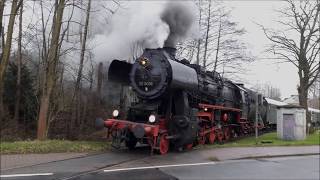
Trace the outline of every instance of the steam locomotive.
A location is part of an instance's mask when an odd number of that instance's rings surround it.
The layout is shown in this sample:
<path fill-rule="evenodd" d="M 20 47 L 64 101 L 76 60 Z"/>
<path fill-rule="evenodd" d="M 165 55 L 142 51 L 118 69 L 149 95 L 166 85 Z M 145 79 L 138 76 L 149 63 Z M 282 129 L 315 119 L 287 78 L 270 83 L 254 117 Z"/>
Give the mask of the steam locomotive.
<path fill-rule="evenodd" d="M 186 60 L 177 60 L 175 57 L 175 48 L 167 47 L 156 49 L 146 49 L 141 56 L 132 64 L 123 61 L 113 60 L 110 65 L 108 73 L 109 80 L 131 87 L 136 94 L 139 100 L 130 106 L 124 116 L 120 117 L 120 110 L 114 110 L 111 118 L 105 120 L 97 119 L 96 124 L 100 127 L 104 127 L 108 128 L 108 133 L 112 138 L 112 146 L 119 148 L 123 142 L 130 149 L 134 149 L 137 143 L 146 144 L 151 147 L 151 153 L 156 151 L 162 154 L 166 154 L 170 148 L 178 150 L 189 149 L 198 144 L 213 143 L 217 142 L 221 143 L 235 137 L 240 136 L 254 132 L 255 126 L 259 128 L 263 128 L 265 123 L 267 103 L 262 96 L 253 91 L 220 76 L 217 72 L 207 71 L 199 65 L 191 64 Z M 254 123 L 257 117 L 259 123 Z"/>

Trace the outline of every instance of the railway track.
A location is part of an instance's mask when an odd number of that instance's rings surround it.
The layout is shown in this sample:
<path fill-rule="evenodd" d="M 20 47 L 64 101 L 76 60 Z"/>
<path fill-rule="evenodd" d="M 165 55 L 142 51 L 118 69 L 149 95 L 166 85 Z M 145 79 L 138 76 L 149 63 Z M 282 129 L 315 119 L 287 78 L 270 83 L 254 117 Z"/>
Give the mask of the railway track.
<path fill-rule="evenodd" d="M 148 155 L 147 157 L 131 159 L 127 160 L 112 164 L 109 164 L 95 169 L 83 172 L 77 173 L 64 177 L 55 179 L 56 180 L 67 180 L 79 178 L 79 177 L 94 173 L 96 173 L 100 172 L 105 169 L 110 169 L 110 168 L 118 166 L 124 164 L 136 161 L 145 159 L 149 157 Z"/>

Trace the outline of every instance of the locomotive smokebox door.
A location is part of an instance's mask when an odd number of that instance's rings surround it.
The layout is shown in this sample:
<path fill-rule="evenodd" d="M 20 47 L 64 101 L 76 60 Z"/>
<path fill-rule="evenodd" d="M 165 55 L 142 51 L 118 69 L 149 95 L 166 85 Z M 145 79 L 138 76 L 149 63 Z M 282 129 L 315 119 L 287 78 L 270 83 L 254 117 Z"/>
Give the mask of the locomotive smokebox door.
<path fill-rule="evenodd" d="M 121 83 L 121 84 L 125 85 L 129 85 L 130 81 L 129 76 L 132 66 L 133 65 L 124 61 L 117 60 L 113 60 L 110 65 L 108 71 L 108 80 L 115 82 Z"/>

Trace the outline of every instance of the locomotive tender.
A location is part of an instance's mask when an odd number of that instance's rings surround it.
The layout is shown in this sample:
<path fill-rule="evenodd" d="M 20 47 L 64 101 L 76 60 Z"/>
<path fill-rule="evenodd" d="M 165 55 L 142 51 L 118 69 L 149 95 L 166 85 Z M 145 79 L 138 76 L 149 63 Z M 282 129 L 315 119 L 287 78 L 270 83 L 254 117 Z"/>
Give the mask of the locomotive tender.
<path fill-rule="evenodd" d="M 175 48 L 167 47 L 156 49 L 146 49 L 142 55 L 132 64 L 123 61 L 113 60 L 110 65 L 108 76 L 109 80 L 131 87 L 137 95 L 139 101 L 132 104 L 124 116 L 120 118 L 118 109 L 113 111 L 113 117 L 106 120 L 98 119 L 96 123 L 108 128 L 108 135 L 111 135 L 113 140 L 112 145 L 119 148 L 122 142 L 130 149 L 134 148 L 138 142 L 150 145 L 152 154 L 156 150 L 161 154 L 166 154 L 170 148 L 180 150 L 185 149 L 189 149 L 198 144 L 213 143 L 226 141 L 231 138 L 254 132 L 256 111 L 256 100 L 259 107 L 259 119 L 258 127 L 263 128 L 266 115 L 266 108 L 267 104 L 264 98 L 253 91 L 246 88 L 241 84 L 236 84 L 229 80 L 221 77 L 217 72 L 207 71 L 200 66 L 195 64 L 191 64 L 185 60 L 178 61 L 175 57 Z"/>

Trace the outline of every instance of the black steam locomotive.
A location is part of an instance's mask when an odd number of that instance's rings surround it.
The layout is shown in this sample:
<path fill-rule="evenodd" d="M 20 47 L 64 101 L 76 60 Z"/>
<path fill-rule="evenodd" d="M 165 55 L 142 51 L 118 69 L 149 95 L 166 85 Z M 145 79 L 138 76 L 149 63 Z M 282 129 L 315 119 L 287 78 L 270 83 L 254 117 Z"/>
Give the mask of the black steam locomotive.
<path fill-rule="evenodd" d="M 123 141 L 129 149 L 135 148 L 137 142 L 150 145 L 152 153 L 155 149 L 162 154 L 168 153 L 169 147 L 178 150 L 189 149 L 198 144 L 221 142 L 226 141 L 231 138 L 239 136 L 253 132 L 256 124 L 259 128 L 263 128 L 266 115 L 266 102 L 263 97 L 252 91 L 246 88 L 241 84 L 236 84 L 227 79 L 221 77 L 217 72 L 207 71 L 200 66 L 195 64 L 191 64 L 185 60 L 178 61 L 175 57 L 175 48 L 166 47 L 157 49 L 146 49 L 142 55 L 132 64 L 123 61 L 115 60 L 111 62 L 108 75 L 109 80 L 127 85 L 133 89 L 139 100 L 131 105 L 123 117 L 119 117 L 119 111 L 114 109 L 112 118 L 103 121 L 98 119 L 97 124 L 108 128 L 108 132 L 111 136 L 113 140 L 112 145 L 118 148 Z M 254 123 L 257 115 L 259 120 L 258 124 Z M 259 112 L 256 111 L 258 105 Z"/>

